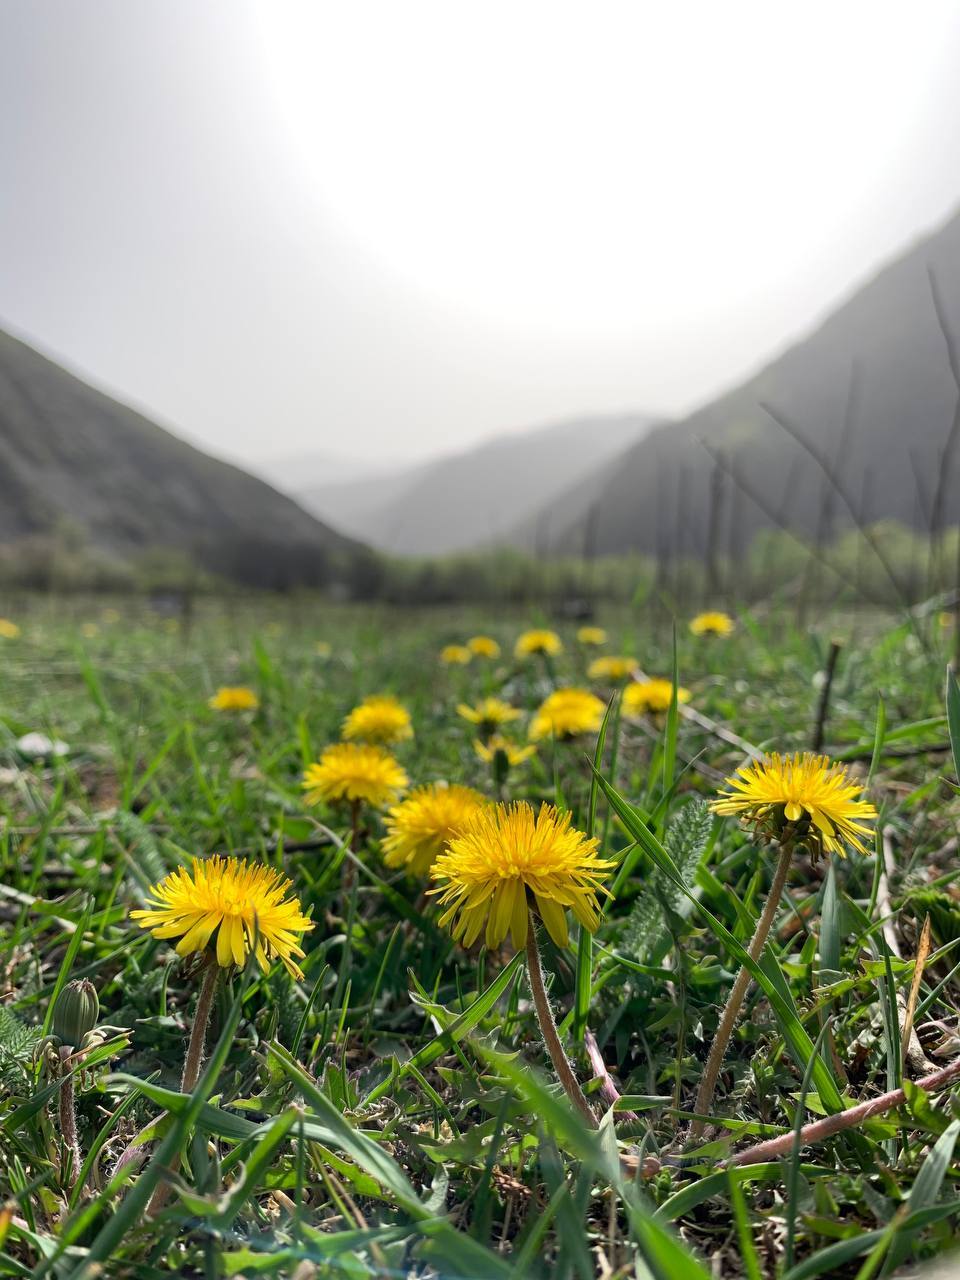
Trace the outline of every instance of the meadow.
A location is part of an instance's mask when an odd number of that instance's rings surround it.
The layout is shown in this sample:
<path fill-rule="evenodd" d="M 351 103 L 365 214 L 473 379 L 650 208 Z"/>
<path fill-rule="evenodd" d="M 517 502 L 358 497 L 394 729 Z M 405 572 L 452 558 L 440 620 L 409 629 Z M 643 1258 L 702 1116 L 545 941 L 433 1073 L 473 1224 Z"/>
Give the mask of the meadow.
<path fill-rule="evenodd" d="M 960 1102 L 951 1068 L 960 1052 L 960 877 L 956 832 L 960 696 L 948 715 L 943 676 L 954 647 L 954 618 L 936 610 L 835 612 L 798 630 L 790 612 L 771 606 L 736 613 L 730 635 L 692 634 L 689 617 L 616 606 L 597 616 L 605 641 L 528 609 L 418 611 L 267 599 L 199 602 L 188 620 L 133 602 L 25 597 L 2 608 L 14 624 L 0 640 L 0 1268 L 2 1276 L 364 1276 L 761 1278 L 874 1277 L 947 1253 L 959 1242 Z M 473 788 L 491 802 L 553 805 L 605 862 L 596 931 L 529 891 L 504 912 L 533 908 L 536 935 L 453 936 L 428 872 L 389 853 L 390 813 L 405 790 L 439 782 Z M 823 852 L 815 832 L 797 840 L 759 961 L 746 952 L 782 859 L 784 807 L 753 829 L 710 809 L 726 779 L 755 755 L 824 749 L 877 809 L 862 851 Z M 133 917 L 168 874 L 219 853 L 281 871 L 313 928 L 279 940 L 264 969 L 245 953 L 271 937 L 259 922 L 232 964 L 215 938 L 184 957 Z M 385 746 L 407 778 L 390 803 L 331 798 L 302 784 L 364 697 L 393 694 L 409 715 L 411 734 Z M 693 1111 L 721 1012 L 743 964 L 748 983 L 706 1119 Z M 588 1111 L 562 1086 L 530 980 L 533 936 L 561 1043 Z M 537 721 L 545 698 L 570 685 L 596 697 L 579 733 Z M 495 727 L 462 714 L 491 697 L 520 713 L 495 729 L 514 741 L 514 763 L 489 740 Z M 205 992 L 211 1004 L 203 1057 L 185 1090 L 184 1058 Z M 557 632 L 561 651 L 515 656 L 516 640 L 531 627 Z M 667 698 L 626 704 L 637 673 L 666 680 Z M 100 1008 L 71 1030 L 67 994 L 93 988 Z M 216 694 L 221 687 L 249 689 L 246 707 Z M 491 653 L 458 651 L 479 634 Z M 592 668 L 605 655 L 633 661 Z"/>

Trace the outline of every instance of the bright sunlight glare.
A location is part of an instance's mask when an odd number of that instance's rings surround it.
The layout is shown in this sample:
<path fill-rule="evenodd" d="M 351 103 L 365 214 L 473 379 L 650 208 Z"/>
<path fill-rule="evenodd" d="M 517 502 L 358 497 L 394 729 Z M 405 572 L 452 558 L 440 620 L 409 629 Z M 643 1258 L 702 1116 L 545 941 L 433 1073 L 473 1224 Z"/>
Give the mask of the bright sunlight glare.
<path fill-rule="evenodd" d="M 364 253 L 450 306 L 505 325 L 599 332 L 655 312 L 666 327 L 688 319 L 692 297 L 705 312 L 747 300 L 761 278 L 771 290 L 797 270 L 796 244 L 812 256 L 833 237 L 855 235 L 918 126 L 933 109 L 929 78 L 908 70 L 935 62 L 957 11 L 938 0 L 912 7 L 909 25 L 902 5 L 858 0 L 800 5 L 767 2 L 567 5 L 547 2 L 456 4 L 443 0 L 316 6 L 308 1 L 284 0 L 258 10 L 263 57 L 296 153 L 320 204 Z"/>

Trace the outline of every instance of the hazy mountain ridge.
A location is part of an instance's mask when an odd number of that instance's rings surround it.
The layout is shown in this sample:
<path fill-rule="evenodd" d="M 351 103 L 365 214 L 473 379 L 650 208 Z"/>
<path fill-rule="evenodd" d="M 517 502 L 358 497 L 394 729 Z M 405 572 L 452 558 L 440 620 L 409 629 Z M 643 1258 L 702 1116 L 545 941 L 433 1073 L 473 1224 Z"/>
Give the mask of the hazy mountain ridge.
<path fill-rule="evenodd" d="M 435 461 L 347 485 L 322 486 L 297 495 L 302 504 L 332 524 L 383 549 L 399 554 L 438 554 L 525 540 L 520 524 L 575 484 L 590 477 L 632 442 L 650 430 L 656 420 L 647 415 L 636 413 L 573 418 L 527 431 L 503 435 Z"/>
<path fill-rule="evenodd" d="M 830 490 L 816 461 L 762 407 L 767 404 L 837 469 L 846 498 L 861 519 L 893 518 L 919 529 L 926 528 L 958 395 L 931 292 L 930 272 L 935 276 L 950 332 L 960 335 L 960 214 L 886 266 L 842 303 L 813 331 L 739 385 L 678 423 L 657 429 L 623 454 L 589 507 L 592 543 L 600 554 L 637 549 L 653 553 L 703 555 L 712 539 L 717 550 L 741 554 L 758 531 L 781 523 L 802 534 L 813 535 L 825 516 L 831 530 L 853 523 L 843 496 Z M 553 551 L 580 551 L 584 544 L 588 511 L 580 510 L 565 520 L 558 510 L 548 544 Z M 946 477 L 943 521 L 955 523 L 960 517 L 960 492 Z"/>
<path fill-rule="evenodd" d="M 140 414 L 89 385 L 12 335 L 0 331 L 0 543 L 51 532 L 67 522 L 81 529 L 93 545 L 121 556 L 151 547 L 181 548 L 209 568 L 257 585 L 323 581 L 327 557 L 333 552 L 347 558 L 360 551 L 356 544 L 329 529 L 288 498 L 238 468 L 201 452 Z"/>

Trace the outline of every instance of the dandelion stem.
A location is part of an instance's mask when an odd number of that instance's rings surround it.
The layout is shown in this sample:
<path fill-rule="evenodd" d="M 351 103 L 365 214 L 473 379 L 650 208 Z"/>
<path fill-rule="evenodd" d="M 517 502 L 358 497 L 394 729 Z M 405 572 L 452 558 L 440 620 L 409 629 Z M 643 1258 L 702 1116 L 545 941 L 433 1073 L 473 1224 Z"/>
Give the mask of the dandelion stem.
<path fill-rule="evenodd" d="M 209 1021 L 221 969 L 212 953 L 206 961 L 203 979 L 199 993 L 181 1079 L 181 1093 L 187 1094 L 192 1093 L 199 1079 Z M 160 1181 L 157 1186 L 147 1208 L 147 1217 L 153 1216 L 161 1210 L 168 1199 L 170 1186 L 168 1181 Z M 178 1155 L 167 1168 L 171 1174 L 175 1173 L 180 1165 Z"/>
<path fill-rule="evenodd" d="M 530 985 L 539 1026 L 547 1049 L 557 1075 L 570 1100 L 590 1127 L 597 1128 L 596 1117 L 584 1094 L 562 1045 L 545 987 L 534 919 L 531 914 L 528 925 L 527 958 Z"/>
<path fill-rule="evenodd" d="M 220 969 L 212 955 L 206 965 L 197 1004 L 182 1075 L 181 1093 L 191 1093 L 195 1087 L 200 1074 L 208 1024 L 219 977 Z"/>
<path fill-rule="evenodd" d="M 66 1180 L 69 1192 L 73 1191 L 82 1163 L 82 1156 L 78 1141 L 75 1100 L 74 1076 L 66 1064 L 73 1050 L 65 1044 L 59 1050 L 62 1078 L 59 1097 L 59 1121 L 66 1157 L 65 1164 L 69 1162 L 70 1168 Z"/>
<path fill-rule="evenodd" d="M 750 970 L 744 965 L 738 974 L 727 1000 L 710 1050 L 694 1106 L 697 1118 L 691 1123 L 690 1140 L 698 1140 L 702 1134 L 709 1115 L 717 1082 L 729 1041 L 739 1016 L 751 978 Z M 787 838 L 782 843 L 771 889 L 748 950 L 751 959 L 757 962 L 762 952 L 774 921 L 791 863 L 794 843 L 792 838 Z"/>

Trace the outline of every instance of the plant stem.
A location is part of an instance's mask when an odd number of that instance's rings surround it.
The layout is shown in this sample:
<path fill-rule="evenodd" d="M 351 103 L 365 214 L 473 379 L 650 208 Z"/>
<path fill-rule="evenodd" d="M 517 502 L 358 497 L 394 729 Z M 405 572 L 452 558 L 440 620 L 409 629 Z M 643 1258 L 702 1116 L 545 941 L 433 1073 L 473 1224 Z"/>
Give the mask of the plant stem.
<path fill-rule="evenodd" d="M 60 1130 L 66 1157 L 64 1164 L 70 1163 L 69 1173 L 66 1179 L 68 1191 L 72 1193 L 82 1164 L 82 1156 L 78 1141 L 75 1102 L 74 1077 L 72 1073 L 63 1075 L 59 1095 L 59 1114 Z M 64 1044 L 59 1051 L 61 1071 L 68 1070 L 66 1064 L 73 1050 Z"/>
<path fill-rule="evenodd" d="M 569 1098 L 590 1128 L 597 1128 L 596 1117 L 583 1092 L 561 1043 L 545 987 L 534 921 L 531 914 L 528 921 L 528 932 L 526 952 L 530 985 L 539 1027 L 558 1078 Z"/>
<path fill-rule="evenodd" d="M 207 962 L 196 1008 L 181 1080 L 181 1093 L 191 1093 L 195 1087 L 200 1074 L 208 1024 L 221 969 L 212 954 Z"/>
<path fill-rule="evenodd" d="M 694 1107 L 697 1117 L 691 1125 L 690 1138 L 695 1141 L 701 1137 L 710 1111 L 717 1082 L 729 1041 L 741 1011 L 744 998 L 751 980 L 750 970 L 744 965 L 738 974 L 725 1005 L 708 1057 Z M 761 955 L 776 915 L 781 895 L 787 879 L 793 852 L 793 839 L 789 836 L 781 843 L 780 854 L 770 891 L 748 951 L 752 960 L 757 961 Z"/>
<path fill-rule="evenodd" d="M 214 955 L 210 954 L 206 961 L 201 989 L 199 993 L 181 1079 L 181 1093 L 188 1094 L 193 1092 L 200 1075 L 208 1025 L 220 974 L 220 968 Z M 170 1184 L 165 1180 L 157 1184 L 146 1211 L 148 1217 L 154 1216 L 162 1209 L 169 1196 Z M 180 1164 L 177 1156 L 168 1167 L 169 1173 L 175 1173 Z"/>

